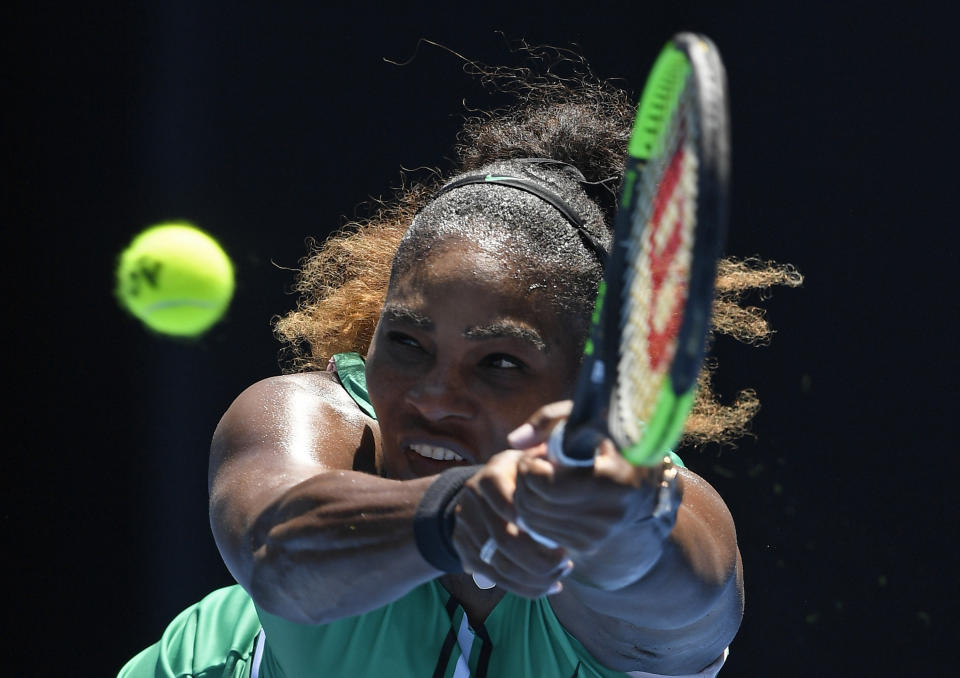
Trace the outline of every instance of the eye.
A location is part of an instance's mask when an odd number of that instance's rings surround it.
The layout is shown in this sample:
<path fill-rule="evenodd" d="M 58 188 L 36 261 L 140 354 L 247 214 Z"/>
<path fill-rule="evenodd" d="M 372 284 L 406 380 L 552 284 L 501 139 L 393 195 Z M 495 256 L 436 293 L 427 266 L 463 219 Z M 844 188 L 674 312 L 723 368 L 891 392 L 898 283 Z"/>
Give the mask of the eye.
<path fill-rule="evenodd" d="M 400 346 L 419 349 L 422 349 L 421 344 L 414 338 L 406 334 L 395 331 L 390 331 L 387 336 L 390 342 L 395 345 Z"/>
<path fill-rule="evenodd" d="M 527 366 L 520 360 L 510 355 L 501 353 L 488 355 L 484 360 L 484 365 L 500 370 L 519 370 Z"/>

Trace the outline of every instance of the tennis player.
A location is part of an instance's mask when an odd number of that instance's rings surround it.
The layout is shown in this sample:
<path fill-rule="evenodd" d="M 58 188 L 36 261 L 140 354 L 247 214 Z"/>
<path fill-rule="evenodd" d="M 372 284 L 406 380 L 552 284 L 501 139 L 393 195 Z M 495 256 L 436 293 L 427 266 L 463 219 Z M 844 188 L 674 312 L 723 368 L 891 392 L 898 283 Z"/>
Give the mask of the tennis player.
<path fill-rule="evenodd" d="M 724 502 L 707 482 L 683 467 L 673 483 L 669 510 L 654 512 L 662 471 L 630 466 L 608 440 L 600 443 L 592 471 L 557 469 L 545 459 L 544 440 L 568 411 L 609 236 L 614 199 L 634 109 L 626 93 L 587 76 L 578 82 L 533 78 L 511 82 L 519 103 L 511 109 L 469 119 L 458 139 L 456 172 L 432 185 L 411 187 L 365 222 L 353 225 L 309 254 L 299 277 L 299 308 L 277 322 L 276 332 L 289 348 L 289 369 L 244 390 L 227 410 L 213 435 L 209 481 L 211 522 L 217 545 L 238 585 L 214 592 L 176 617 L 158 641 L 121 669 L 120 676 L 251 676 L 260 678 L 345 676 L 564 678 L 595 676 L 713 676 L 719 671 L 740 623 L 745 599 L 734 522 Z M 716 326 L 752 341 L 769 332 L 762 320 L 732 302 L 740 291 L 797 281 L 789 268 L 728 261 L 721 266 Z M 685 441 L 726 440 L 741 433 L 757 404 L 747 396 L 731 407 L 718 405 L 704 376 Z M 462 174 L 512 176 L 518 186 L 455 182 Z M 560 544 L 548 549 L 517 528 L 518 520 Z"/>

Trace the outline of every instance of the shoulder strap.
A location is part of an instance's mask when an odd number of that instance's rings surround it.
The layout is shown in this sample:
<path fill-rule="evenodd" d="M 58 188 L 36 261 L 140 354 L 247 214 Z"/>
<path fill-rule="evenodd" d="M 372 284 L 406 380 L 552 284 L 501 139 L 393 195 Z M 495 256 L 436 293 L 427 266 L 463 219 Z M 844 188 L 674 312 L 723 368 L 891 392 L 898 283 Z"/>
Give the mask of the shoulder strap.
<path fill-rule="evenodd" d="M 371 418 L 376 419 L 376 415 L 369 397 L 366 385 L 364 359 L 357 353 L 341 353 L 333 356 L 338 377 L 344 388 L 362 410 Z"/>

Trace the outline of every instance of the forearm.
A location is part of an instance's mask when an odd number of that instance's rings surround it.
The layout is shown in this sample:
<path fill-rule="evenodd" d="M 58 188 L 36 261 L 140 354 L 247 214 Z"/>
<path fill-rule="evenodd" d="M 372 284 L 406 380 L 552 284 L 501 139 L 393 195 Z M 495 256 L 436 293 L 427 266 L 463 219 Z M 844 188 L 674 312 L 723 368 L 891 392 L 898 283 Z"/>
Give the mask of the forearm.
<path fill-rule="evenodd" d="M 643 671 L 667 675 L 695 673 L 716 660 L 731 643 L 739 628 L 743 611 L 742 582 L 739 565 L 735 566 L 736 574 L 705 609 L 702 597 L 690 595 L 690 590 L 668 577 L 659 580 L 654 570 L 649 577 L 625 590 L 612 592 L 602 591 L 568 580 L 562 593 L 552 598 L 551 603 L 562 624 L 597 658 L 610 668 L 625 671 Z"/>
<path fill-rule="evenodd" d="M 692 500 L 688 491 L 668 539 L 650 539 L 649 527 L 642 524 L 624 530 L 610 543 L 579 562 L 561 594 L 551 601 L 559 619 L 593 654 L 612 668 L 626 671 L 642 670 L 665 674 L 696 672 L 715 660 L 731 642 L 740 625 L 743 610 L 742 575 L 731 521 L 704 520 L 703 507 Z M 627 577 L 627 583 L 620 588 L 598 587 L 596 581 L 612 582 L 617 577 Z M 632 577 L 628 576 L 631 562 L 636 568 Z"/>
<path fill-rule="evenodd" d="M 596 551 L 575 560 L 576 567 L 567 588 L 586 606 L 602 614 L 618 618 L 643 628 L 676 628 L 689 625 L 720 608 L 727 609 L 739 608 L 739 576 L 735 532 L 728 512 L 720 499 L 707 484 L 693 474 L 685 473 L 681 479 L 682 501 L 672 528 L 653 516 L 640 520 L 612 537 Z"/>
<path fill-rule="evenodd" d="M 571 577 L 565 585 L 568 591 L 592 610 L 646 628 L 676 628 L 694 623 L 717 607 L 737 606 L 737 590 L 733 584 L 739 576 L 736 557 L 728 559 L 720 555 L 727 550 L 715 543 L 712 535 L 706 533 L 705 526 L 681 508 L 677 523 L 669 538 L 660 542 L 648 539 L 648 527 L 625 531 L 618 536 L 616 542 L 578 562 Z"/>
<path fill-rule="evenodd" d="M 352 471 L 327 471 L 299 483 L 259 510 L 246 510 L 246 520 L 229 519 L 240 507 L 214 506 L 214 525 L 221 524 L 219 543 L 232 572 L 260 606 L 272 613 L 294 621 L 317 624 L 369 611 L 399 598 L 415 586 L 440 574 L 420 556 L 413 535 L 413 519 L 419 502 L 433 478 L 401 482 Z"/>

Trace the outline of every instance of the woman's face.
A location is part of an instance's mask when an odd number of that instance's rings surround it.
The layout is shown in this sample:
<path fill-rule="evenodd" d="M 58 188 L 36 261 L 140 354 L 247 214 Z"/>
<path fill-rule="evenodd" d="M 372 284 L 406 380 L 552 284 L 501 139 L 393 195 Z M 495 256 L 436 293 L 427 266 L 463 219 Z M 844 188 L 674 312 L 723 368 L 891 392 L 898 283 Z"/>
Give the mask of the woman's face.
<path fill-rule="evenodd" d="M 539 295 L 530 293 L 514 264 L 460 240 L 434 249 L 418 268 L 400 276 L 390 289 L 366 362 L 367 385 L 380 425 L 386 474 L 391 478 L 404 479 L 433 475 L 455 465 L 482 463 L 507 447 L 506 435 L 544 404 L 570 397 L 579 362 L 573 344 L 554 308 Z"/>

